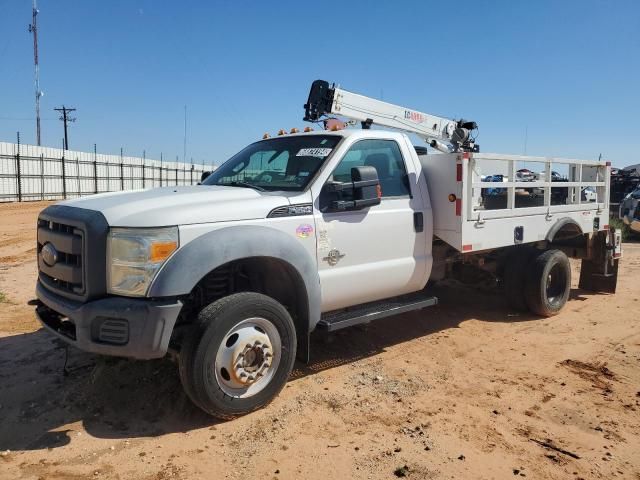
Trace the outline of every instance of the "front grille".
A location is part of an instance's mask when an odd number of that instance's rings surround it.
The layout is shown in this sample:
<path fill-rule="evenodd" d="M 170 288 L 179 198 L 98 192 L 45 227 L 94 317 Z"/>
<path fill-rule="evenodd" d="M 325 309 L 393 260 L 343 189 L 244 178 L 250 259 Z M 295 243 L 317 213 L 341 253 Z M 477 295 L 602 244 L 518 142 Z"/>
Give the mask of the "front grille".
<path fill-rule="evenodd" d="M 49 219 L 42 218 L 38 220 L 37 244 L 39 275 L 42 282 L 51 289 L 80 296 L 85 292 L 83 255 L 84 231 L 76 226 L 67 224 L 62 221 L 56 221 Z"/>
<path fill-rule="evenodd" d="M 38 235 L 37 252 L 40 284 L 53 293 L 74 301 L 86 302 L 106 295 L 106 244 L 109 230 L 109 226 L 103 214 L 98 211 L 64 205 L 51 205 L 40 213 L 38 221 Z M 55 255 L 55 261 L 51 258 Z"/>

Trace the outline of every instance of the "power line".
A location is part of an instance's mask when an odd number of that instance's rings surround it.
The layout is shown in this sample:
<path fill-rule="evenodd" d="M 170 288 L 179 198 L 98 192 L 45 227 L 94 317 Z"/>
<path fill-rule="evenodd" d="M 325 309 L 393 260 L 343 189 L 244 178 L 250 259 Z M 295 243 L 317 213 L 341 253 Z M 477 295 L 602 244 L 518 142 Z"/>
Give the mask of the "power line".
<path fill-rule="evenodd" d="M 63 105 L 61 108 L 54 108 L 54 110 L 63 113 L 59 120 L 62 120 L 64 124 L 64 150 L 68 150 L 68 130 L 67 126 L 68 122 L 75 122 L 76 118 L 72 118 L 68 116 L 69 113 L 77 110 L 74 108 L 68 108 Z"/>
<path fill-rule="evenodd" d="M 13 121 L 32 121 L 36 119 L 35 117 L 16 117 L 0 116 L 0 120 Z M 58 118 L 48 117 L 44 117 L 46 118 L 41 118 L 41 121 L 49 121 L 58 120 Z"/>

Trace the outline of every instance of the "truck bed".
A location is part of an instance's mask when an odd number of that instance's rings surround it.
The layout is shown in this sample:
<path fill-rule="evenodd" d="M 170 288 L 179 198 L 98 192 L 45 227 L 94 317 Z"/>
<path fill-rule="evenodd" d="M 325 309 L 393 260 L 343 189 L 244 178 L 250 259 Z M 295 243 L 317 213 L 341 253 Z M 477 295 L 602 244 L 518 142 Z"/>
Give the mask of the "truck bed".
<path fill-rule="evenodd" d="M 544 240 L 562 225 L 570 224 L 583 233 L 608 229 L 610 165 L 606 162 L 512 155 L 468 153 L 419 155 L 423 174 L 428 185 L 433 215 L 434 235 L 461 252 L 473 252 Z M 585 196 L 584 189 L 595 191 L 595 201 L 589 201 Z M 518 171 L 524 166 L 534 174 Z"/>

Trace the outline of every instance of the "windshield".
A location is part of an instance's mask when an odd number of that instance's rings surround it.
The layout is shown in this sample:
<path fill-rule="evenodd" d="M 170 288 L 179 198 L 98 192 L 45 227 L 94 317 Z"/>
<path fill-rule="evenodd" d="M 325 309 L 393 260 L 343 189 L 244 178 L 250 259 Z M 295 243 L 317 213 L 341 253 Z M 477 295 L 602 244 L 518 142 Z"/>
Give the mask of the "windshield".
<path fill-rule="evenodd" d="M 305 135 L 303 136 L 279 137 L 258 142 L 250 145 L 227 161 L 210 175 L 202 184 L 207 185 L 222 185 L 254 188 L 260 190 L 279 190 L 300 191 L 304 190 L 311 179 L 342 138 L 336 135 Z"/>

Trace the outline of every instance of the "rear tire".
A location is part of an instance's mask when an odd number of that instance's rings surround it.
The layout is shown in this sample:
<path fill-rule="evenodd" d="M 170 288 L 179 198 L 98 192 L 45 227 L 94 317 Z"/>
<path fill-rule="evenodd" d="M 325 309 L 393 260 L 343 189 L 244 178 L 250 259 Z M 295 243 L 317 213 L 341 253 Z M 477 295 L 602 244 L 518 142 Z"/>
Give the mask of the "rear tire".
<path fill-rule="evenodd" d="M 269 403 L 283 388 L 293 367 L 296 353 L 296 334 L 293 320 L 285 308 L 270 297 L 252 292 L 245 292 L 228 296 L 213 303 L 203 309 L 185 339 L 180 352 L 179 363 L 180 378 L 186 393 L 195 404 L 207 413 L 221 419 L 231 419 L 258 409 Z"/>
<path fill-rule="evenodd" d="M 556 315 L 565 305 L 569 297 L 571 285 L 571 269 L 568 257 L 561 250 L 547 250 L 533 258 L 527 268 L 525 287 L 525 297 L 527 305 L 532 312 L 545 317 Z"/>
<path fill-rule="evenodd" d="M 504 270 L 503 281 L 504 279 L 505 294 L 508 306 L 517 311 L 524 312 L 528 310 L 528 306 L 525 297 L 526 267 L 536 251 L 531 248 L 522 246 L 515 249 L 507 258 Z"/>

